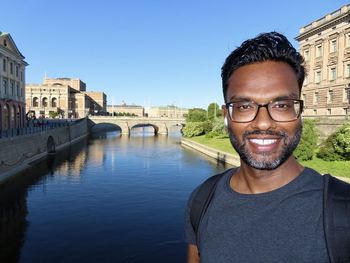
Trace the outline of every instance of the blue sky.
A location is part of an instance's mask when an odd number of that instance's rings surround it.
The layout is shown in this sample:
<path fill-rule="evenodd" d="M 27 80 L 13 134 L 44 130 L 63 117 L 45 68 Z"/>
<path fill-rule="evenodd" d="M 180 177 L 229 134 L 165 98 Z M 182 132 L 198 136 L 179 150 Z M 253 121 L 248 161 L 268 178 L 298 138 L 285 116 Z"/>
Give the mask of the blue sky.
<path fill-rule="evenodd" d="M 26 83 L 41 83 L 46 73 L 48 77 L 63 77 L 80 78 L 86 83 L 88 91 L 104 91 L 107 95 L 108 104 L 119 104 L 123 101 L 129 104 L 137 104 L 147 106 L 157 106 L 173 104 L 189 108 L 196 107 L 206 108 L 210 102 L 223 103 L 221 88 L 220 69 L 227 55 L 244 40 L 255 36 L 259 33 L 276 30 L 286 35 L 297 48 L 298 44 L 294 39 L 298 34 L 301 27 L 349 3 L 341 0 L 250 1 L 220 0 L 215 1 L 183 0 L 172 1 L 162 0 L 124 0 L 102 0 L 98 1 L 68 0 L 53 1 L 45 0 L 19 0 L 15 1 L 0 1 L 1 15 L 0 31 L 9 32 L 29 64 L 26 71 Z"/>

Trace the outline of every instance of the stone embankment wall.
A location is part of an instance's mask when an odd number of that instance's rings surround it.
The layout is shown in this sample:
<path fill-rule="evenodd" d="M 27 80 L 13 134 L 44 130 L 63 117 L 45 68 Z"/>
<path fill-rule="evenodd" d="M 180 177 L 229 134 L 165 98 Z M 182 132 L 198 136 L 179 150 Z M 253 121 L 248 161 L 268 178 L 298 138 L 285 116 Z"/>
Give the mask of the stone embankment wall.
<path fill-rule="evenodd" d="M 181 144 L 186 147 L 188 147 L 196 150 L 218 161 L 219 162 L 226 163 L 237 167 L 238 166 L 240 165 L 240 160 L 239 156 L 238 156 L 224 152 L 218 150 L 201 144 L 195 142 L 184 138 L 181 139 Z"/>
<path fill-rule="evenodd" d="M 87 136 L 89 132 L 87 120 L 86 118 L 71 123 L 66 126 L 43 131 L 38 133 L 26 135 L 0 139 L 0 183 L 2 183 L 28 167 L 30 163 L 41 158 L 45 158 L 47 154 L 51 154 L 72 144 Z"/>

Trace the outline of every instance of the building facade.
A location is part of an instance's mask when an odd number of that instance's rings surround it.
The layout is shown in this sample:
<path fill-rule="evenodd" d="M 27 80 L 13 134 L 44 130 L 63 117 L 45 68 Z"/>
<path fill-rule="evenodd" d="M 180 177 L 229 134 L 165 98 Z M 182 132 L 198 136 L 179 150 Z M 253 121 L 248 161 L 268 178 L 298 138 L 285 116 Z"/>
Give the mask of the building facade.
<path fill-rule="evenodd" d="M 106 95 L 102 92 L 86 92 L 86 84 L 79 79 L 59 78 L 45 78 L 42 84 L 26 84 L 26 111 L 35 113 L 35 117 L 43 117 L 48 118 L 52 117 L 67 118 L 82 118 L 88 115 L 101 114 L 106 113 Z"/>
<path fill-rule="evenodd" d="M 149 117 L 158 117 L 177 118 L 184 118 L 188 113 L 188 109 L 183 108 L 175 106 L 176 105 L 167 105 L 169 106 L 150 107 L 146 108 L 145 111 L 145 115 Z"/>
<path fill-rule="evenodd" d="M 143 117 L 144 115 L 144 108 L 143 106 L 135 105 L 128 105 L 124 103 L 121 105 L 108 105 L 107 108 L 107 112 L 111 115 L 118 115 L 127 114 L 133 116 Z"/>
<path fill-rule="evenodd" d="M 329 116 L 333 117 L 340 116 L 348 116 L 350 113 L 349 105 L 350 105 L 350 43 L 350 4 L 349 4 L 301 28 L 300 33 L 295 39 L 299 42 L 300 52 L 304 57 L 307 74 L 304 83 L 301 96 L 305 103 L 304 116 Z"/>
<path fill-rule="evenodd" d="M 25 127 L 25 68 L 28 64 L 24 61 L 25 57 L 21 54 L 11 36 L 9 33 L 0 32 L 0 131 L 4 131 L 10 129 Z"/>

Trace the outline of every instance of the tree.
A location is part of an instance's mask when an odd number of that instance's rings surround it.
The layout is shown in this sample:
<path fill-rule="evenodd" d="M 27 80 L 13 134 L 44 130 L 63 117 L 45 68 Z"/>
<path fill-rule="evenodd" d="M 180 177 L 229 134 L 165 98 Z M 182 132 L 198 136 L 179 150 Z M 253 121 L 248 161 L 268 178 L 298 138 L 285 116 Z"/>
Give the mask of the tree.
<path fill-rule="evenodd" d="M 319 135 L 316 129 L 316 124 L 314 120 L 307 119 L 303 119 L 303 129 L 301 139 L 298 146 L 294 152 L 294 156 L 299 160 L 303 161 L 310 160 L 313 158 L 317 145 L 317 143 Z"/>
<path fill-rule="evenodd" d="M 222 116 L 222 112 L 221 109 L 217 103 L 213 103 L 209 104 L 207 111 L 208 113 L 208 119 L 214 119 L 218 117 L 221 117 Z"/>
<path fill-rule="evenodd" d="M 202 122 L 207 120 L 207 113 L 205 109 L 197 108 L 192 108 L 194 109 L 189 109 L 188 114 L 186 118 L 186 122 Z"/>

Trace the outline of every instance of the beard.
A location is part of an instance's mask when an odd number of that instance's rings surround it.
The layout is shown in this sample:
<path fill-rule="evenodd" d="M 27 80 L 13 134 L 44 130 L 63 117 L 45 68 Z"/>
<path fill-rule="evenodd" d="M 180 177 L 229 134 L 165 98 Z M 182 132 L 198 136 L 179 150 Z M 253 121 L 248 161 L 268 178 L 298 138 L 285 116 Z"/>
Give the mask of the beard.
<path fill-rule="evenodd" d="M 247 132 L 249 131 L 244 132 L 242 136 L 243 139 L 241 143 L 238 138 L 234 135 L 230 126 L 228 127 L 230 141 L 233 147 L 239 155 L 242 161 L 246 163 L 250 167 L 260 170 L 271 170 L 275 169 L 285 162 L 293 153 L 300 141 L 302 133 L 302 126 L 301 121 L 297 128 L 296 132 L 293 137 L 288 136 L 285 132 L 269 131 L 271 130 L 263 131 L 258 130 Z M 272 159 L 271 157 L 271 153 L 265 152 L 254 154 L 248 150 L 246 145 L 247 137 L 247 136 L 251 135 L 270 135 L 277 136 L 283 140 L 283 144 L 281 152 L 276 158 Z M 256 157 L 253 155 L 258 155 Z"/>

